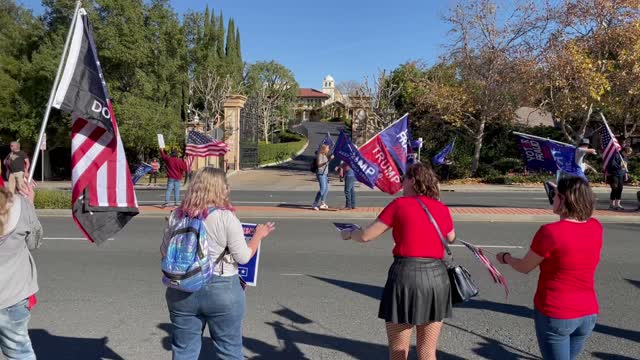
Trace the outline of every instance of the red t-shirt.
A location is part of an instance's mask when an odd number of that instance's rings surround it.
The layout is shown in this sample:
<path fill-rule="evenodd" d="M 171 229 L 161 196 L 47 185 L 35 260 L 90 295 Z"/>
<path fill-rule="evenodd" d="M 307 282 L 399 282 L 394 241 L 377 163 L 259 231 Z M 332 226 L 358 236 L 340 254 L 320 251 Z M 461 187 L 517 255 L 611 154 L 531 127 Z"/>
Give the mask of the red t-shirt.
<path fill-rule="evenodd" d="M 437 233 L 428 216 L 415 197 L 399 197 L 386 206 L 377 219 L 391 228 L 395 244 L 393 251 L 394 256 L 443 259 L 444 249 Z M 448 207 L 439 201 L 423 196 L 419 196 L 422 201 L 429 210 L 438 225 L 443 236 L 445 236 L 454 229 L 451 215 Z"/>
<path fill-rule="evenodd" d="M 564 220 L 542 226 L 535 235 L 531 245 L 531 251 L 545 258 L 540 265 L 540 272 L 537 289 L 534 299 L 535 308 L 546 316 L 561 319 L 569 319 L 581 317 L 598 313 L 599 309 L 594 284 L 595 271 L 600 259 L 600 254 L 603 242 L 603 228 L 598 220 L 592 218 L 584 223 L 580 223 Z"/>
<path fill-rule="evenodd" d="M 171 157 L 167 155 L 162 149 L 161 151 L 161 156 L 166 165 L 167 172 L 167 176 L 169 179 L 182 180 L 183 176 L 183 173 L 187 171 L 186 163 L 181 159 L 176 157 Z"/>

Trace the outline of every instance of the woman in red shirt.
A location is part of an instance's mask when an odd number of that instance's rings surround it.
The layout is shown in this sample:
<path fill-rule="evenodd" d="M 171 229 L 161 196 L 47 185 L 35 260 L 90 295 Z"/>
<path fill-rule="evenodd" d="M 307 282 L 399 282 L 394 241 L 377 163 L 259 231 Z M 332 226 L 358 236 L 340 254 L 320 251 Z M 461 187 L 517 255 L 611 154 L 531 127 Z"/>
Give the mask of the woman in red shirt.
<path fill-rule="evenodd" d="M 599 262 L 603 239 L 603 228 L 599 221 L 591 217 L 594 209 L 595 197 L 586 180 L 576 177 L 562 178 L 557 186 L 553 200 L 553 212 L 561 217 L 559 221 L 541 226 L 534 237 L 529 251 L 522 259 L 511 256 L 508 252 L 496 254 L 498 261 L 512 266 L 515 270 L 525 274 L 540 266 L 540 274 L 536 293 L 534 299 L 534 318 L 539 347 L 544 359 L 573 360 L 577 357 L 593 330 L 599 309 L 594 284 L 595 271 Z"/>
<path fill-rule="evenodd" d="M 363 230 L 346 230 L 342 232 L 343 239 L 359 242 L 367 242 L 373 240 L 391 228 L 395 245 L 393 249 L 394 261 L 389 270 L 379 310 L 378 317 L 385 320 L 389 346 L 390 360 L 407 360 L 413 327 L 417 327 L 417 345 L 418 359 L 422 360 L 435 359 L 437 343 L 444 318 L 450 317 L 452 312 L 450 284 L 446 267 L 443 262 L 444 249 L 436 229 L 431 223 L 421 203 L 425 206 L 434 218 L 442 234 L 446 234 L 447 241 L 454 242 L 455 233 L 449 209 L 439 201 L 439 187 L 437 178 L 432 169 L 422 164 L 416 164 L 409 168 L 403 179 L 403 197 L 396 198 L 387 206 L 373 223 Z"/>

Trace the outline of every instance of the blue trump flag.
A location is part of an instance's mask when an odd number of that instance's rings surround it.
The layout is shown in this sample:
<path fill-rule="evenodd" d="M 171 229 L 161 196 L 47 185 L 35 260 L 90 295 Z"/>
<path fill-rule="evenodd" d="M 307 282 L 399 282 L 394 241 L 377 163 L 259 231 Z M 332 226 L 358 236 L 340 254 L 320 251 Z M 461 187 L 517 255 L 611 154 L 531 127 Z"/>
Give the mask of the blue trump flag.
<path fill-rule="evenodd" d="M 406 171 L 407 158 L 410 134 L 409 135 L 408 120 L 408 114 L 405 115 L 380 132 L 379 135 L 381 138 L 388 151 L 396 163 L 403 175 Z"/>
<path fill-rule="evenodd" d="M 445 162 L 447 157 L 452 151 L 454 147 L 455 141 L 456 140 L 454 140 L 445 147 L 436 155 L 432 158 L 432 163 L 435 165 L 443 165 Z"/>
<path fill-rule="evenodd" d="M 525 164 L 529 170 L 533 170 L 554 172 L 561 170 L 567 173 L 577 176 L 584 177 L 584 173 L 575 160 L 575 154 L 576 148 L 571 145 L 527 134 L 513 132 L 517 137 L 517 143 L 523 157 Z"/>
<path fill-rule="evenodd" d="M 319 152 L 321 146 L 323 145 L 327 145 L 330 147 L 328 148 L 333 148 L 335 144 L 331 137 L 329 133 L 327 133 L 327 134 L 323 139 L 321 143 L 318 147 L 316 151 L 317 152 Z"/>
<path fill-rule="evenodd" d="M 361 155 L 359 151 L 344 132 L 341 131 L 335 146 L 333 153 L 336 157 L 349 165 L 354 172 L 357 180 L 370 187 L 373 188 L 379 176 L 379 170 L 378 166 L 368 160 Z"/>
<path fill-rule="evenodd" d="M 133 176 L 132 177 L 132 182 L 134 185 L 143 177 L 152 170 L 152 166 L 146 163 L 142 163 L 136 170 Z"/>

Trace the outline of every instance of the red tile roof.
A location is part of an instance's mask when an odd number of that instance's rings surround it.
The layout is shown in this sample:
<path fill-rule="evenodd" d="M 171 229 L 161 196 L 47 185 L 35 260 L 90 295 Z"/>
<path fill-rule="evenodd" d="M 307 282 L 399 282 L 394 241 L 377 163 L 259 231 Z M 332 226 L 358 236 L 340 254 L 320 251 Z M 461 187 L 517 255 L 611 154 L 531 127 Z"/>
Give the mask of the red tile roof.
<path fill-rule="evenodd" d="M 307 98 L 324 98 L 326 99 L 330 97 L 330 96 L 320 91 L 310 88 L 299 88 L 298 91 L 297 95 L 298 97 Z"/>

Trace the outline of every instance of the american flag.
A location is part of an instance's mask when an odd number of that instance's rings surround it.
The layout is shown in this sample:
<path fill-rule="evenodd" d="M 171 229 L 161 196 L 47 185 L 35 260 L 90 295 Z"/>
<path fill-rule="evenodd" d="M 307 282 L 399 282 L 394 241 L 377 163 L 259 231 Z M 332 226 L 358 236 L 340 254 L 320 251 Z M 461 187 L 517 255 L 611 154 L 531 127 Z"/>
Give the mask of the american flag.
<path fill-rule="evenodd" d="M 604 124 L 600 129 L 601 141 L 601 148 L 603 159 L 603 169 L 606 174 L 607 168 L 611 160 L 621 149 L 621 147 L 613 133 L 611 131 L 603 115 L 601 113 Z"/>
<path fill-rule="evenodd" d="M 225 155 L 229 150 L 228 145 L 223 142 L 215 140 L 206 135 L 196 131 L 190 131 L 188 134 L 185 154 L 196 157 L 219 156 Z"/>
<path fill-rule="evenodd" d="M 64 70 L 57 86 L 52 106 L 72 114 L 72 128 L 71 160 L 72 170 L 72 212 L 74 220 L 87 239 L 93 242 L 100 243 L 110 238 L 123 228 L 128 221 L 138 214 L 137 202 L 128 165 L 111 102 L 108 96 L 107 90 L 93 38 L 92 29 L 85 10 L 80 8 L 72 23 L 72 35 Z"/>
<path fill-rule="evenodd" d="M 191 172 L 192 171 L 192 167 L 194 160 L 194 156 L 187 155 L 184 160 L 187 168 L 187 173 Z"/>
<path fill-rule="evenodd" d="M 487 269 L 494 282 L 495 283 L 500 284 L 504 287 L 506 296 L 508 297 L 509 291 L 506 279 L 491 262 L 484 254 L 482 249 L 474 245 L 464 241 L 458 240 L 468 248 Z"/>

